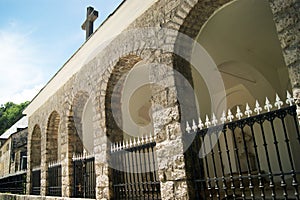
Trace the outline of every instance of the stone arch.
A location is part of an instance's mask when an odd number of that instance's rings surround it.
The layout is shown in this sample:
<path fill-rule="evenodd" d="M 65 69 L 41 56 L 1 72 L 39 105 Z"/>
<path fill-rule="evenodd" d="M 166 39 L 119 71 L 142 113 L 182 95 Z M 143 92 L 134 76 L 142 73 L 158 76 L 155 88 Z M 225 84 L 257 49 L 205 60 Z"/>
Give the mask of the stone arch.
<path fill-rule="evenodd" d="M 46 138 L 46 146 L 47 156 L 46 163 L 60 161 L 61 157 L 60 152 L 61 152 L 60 147 L 59 125 L 60 125 L 60 117 L 57 111 L 53 111 L 50 115 L 48 119 L 47 129 Z"/>
<path fill-rule="evenodd" d="M 82 123 L 82 118 L 85 106 L 88 100 L 89 96 L 89 94 L 85 91 L 78 91 L 73 100 L 70 117 L 69 122 L 69 136 L 71 141 L 70 143 L 70 147 L 69 147 L 72 152 L 72 153 L 79 154 L 83 153 L 84 146 L 82 140 L 83 136 Z"/>
<path fill-rule="evenodd" d="M 264 101 L 265 95 L 273 99 L 276 91 L 283 98 L 286 89 L 290 89 L 289 85 L 287 86 L 288 75 L 277 34 L 272 14 L 268 0 L 249 1 L 245 0 L 215 0 L 210 2 L 200 1 L 193 3 L 186 1 L 178 11 L 176 15 L 181 20 L 179 31 L 193 40 L 186 40 L 179 35 L 177 38 L 174 49 L 176 53 L 184 50 L 186 60 L 178 56 L 174 55 L 173 60 L 175 69 L 184 75 L 190 82 L 196 92 L 199 91 L 198 96 L 202 101 L 206 101 L 206 97 L 210 94 L 198 86 L 193 73 L 193 66 L 189 62 L 192 57 L 194 45 L 193 41 L 197 41 L 208 53 L 214 62 L 220 74 L 225 87 L 225 94 L 224 98 L 229 98 L 229 103 L 227 100 L 226 106 L 231 108 L 249 103 L 252 108 L 255 103 L 254 99 Z M 185 157 L 187 177 L 191 176 L 189 172 L 193 171 L 189 168 L 191 160 Z M 192 199 L 194 194 L 193 187 L 189 182 L 189 194 Z M 201 107 L 209 108 L 211 103 L 207 99 L 208 103 Z M 212 114 L 210 110 L 206 110 L 204 114 Z M 176 82 L 176 87 L 180 89 L 180 83 Z M 244 26 L 236 26 L 243 21 Z M 236 33 L 233 38 L 230 33 Z M 251 30 L 258 30 L 255 34 Z M 225 45 L 226 38 L 229 42 Z M 258 9 L 253 12 L 254 8 Z M 248 34 L 252 33 L 252 37 Z M 276 59 L 277 63 L 273 62 Z M 282 76 L 284 79 L 280 80 Z M 220 114 L 216 116 L 219 118 Z M 234 26 L 239 28 L 233 28 Z"/>
<path fill-rule="evenodd" d="M 30 147 L 31 152 L 30 156 L 31 160 L 31 169 L 36 167 L 40 167 L 41 163 L 41 130 L 39 125 L 35 125 L 32 132 L 31 145 L 31 149 Z"/>
<path fill-rule="evenodd" d="M 110 74 L 109 78 L 105 81 L 106 87 L 105 100 L 104 105 L 105 103 L 105 119 L 107 142 L 107 151 L 110 152 L 111 143 L 119 142 L 123 141 L 126 136 L 131 137 L 123 131 L 123 117 L 122 110 L 122 101 L 123 87 L 126 82 L 126 78 L 131 69 L 133 69 L 138 62 L 142 60 L 139 56 L 135 55 L 126 55 L 128 56 L 121 57 L 117 63 L 110 70 Z M 113 175 L 113 169 L 109 167 L 108 170 L 108 178 L 110 183 L 109 186 L 109 196 L 112 197 L 114 196 L 112 185 Z"/>
<path fill-rule="evenodd" d="M 139 56 L 133 55 L 129 55 L 121 58 L 119 60 L 114 67 L 109 78 L 106 83 L 107 85 L 105 97 L 105 109 L 106 133 L 108 138 L 110 142 L 118 142 L 123 140 L 123 134 L 122 127 L 120 127 L 122 123 L 122 114 L 120 111 L 117 115 L 115 114 L 119 112 L 111 112 L 114 110 L 121 111 L 121 105 L 122 87 L 126 79 L 126 76 L 123 76 L 131 70 L 135 64 L 142 60 Z"/>

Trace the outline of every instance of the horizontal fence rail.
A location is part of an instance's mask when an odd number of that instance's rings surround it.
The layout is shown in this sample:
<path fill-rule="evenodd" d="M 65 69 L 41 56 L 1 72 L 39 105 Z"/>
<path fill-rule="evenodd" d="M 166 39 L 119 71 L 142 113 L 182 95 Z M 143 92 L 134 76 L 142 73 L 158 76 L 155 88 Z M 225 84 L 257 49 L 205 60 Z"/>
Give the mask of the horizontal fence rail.
<path fill-rule="evenodd" d="M 30 194 L 33 195 L 40 195 L 40 191 L 41 177 L 41 172 L 40 167 L 38 168 L 34 168 L 32 171 L 32 177 L 31 182 L 32 180 L 32 185 Z"/>
<path fill-rule="evenodd" d="M 22 171 L 5 177 L 1 177 L 0 180 L 0 193 L 4 193 L 21 194 L 26 194 L 26 171 Z"/>
<path fill-rule="evenodd" d="M 126 142 L 113 144 L 111 147 L 111 166 L 115 166 L 112 170 L 113 178 L 112 182 L 113 192 L 113 199 L 119 200 L 124 199 L 161 199 L 160 192 L 160 184 L 157 173 L 157 166 L 155 146 L 156 146 L 155 139 L 152 135 L 145 137 L 127 141 Z"/>
<path fill-rule="evenodd" d="M 243 114 L 238 106 L 235 114 L 236 122 L 232 113 L 229 109 L 227 117 L 223 112 L 219 125 L 217 119 L 214 114 L 211 121 L 207 116 L 204 125 L 200 119 L 198 124 L 192 122 L 191 128 L 188 122 L 186 127 L 187 133 L 184 138 L 185 144 L 192 141 L 188 149 L 185 154 L 186 158 L 187 166 L 191 166 L 188 170 L 189 182 L 191 189 L 190 194 L 196 199 L 226 199 L 230 198 L 239 199 L 299 199 L 299 187 L 300 161 L 299 157 L 300 147 L 300 143 L 299 124 L 296 111 L 296 106 L 292 104 L 292 99 L 288 92 L 286 104 L 289 106 L 282 109 L 283 103 L 276 94 L 276 101 L 274 105 L 277 109 L 272 111 L 272 106 L 267 98 L 265 107 L 266 113 L 262 113 L 263 110 L 256 101 L 255 116 L 250 116 L 254 114 L 247 103 L 245 111 L 246 118 L 242 118 Z"/>
<path fill-rule="evenodd" d="M 74 155 L 73 158 L 73 197 L 90 198 L 96 198 L 95 187 L 96 189 L 96 185 L 95 164 L 95 160 L 94 156 L 85 154 L 79 155 Z"/>
<path fill-rule="evenodd" d="M 47 194 L 49 196 L 61 196 L 62 194 L 62 170 L 61 163 L 59 162 L 53 162 L 55 163 L 50 163 L 48 167 L 48 177 Z"/>

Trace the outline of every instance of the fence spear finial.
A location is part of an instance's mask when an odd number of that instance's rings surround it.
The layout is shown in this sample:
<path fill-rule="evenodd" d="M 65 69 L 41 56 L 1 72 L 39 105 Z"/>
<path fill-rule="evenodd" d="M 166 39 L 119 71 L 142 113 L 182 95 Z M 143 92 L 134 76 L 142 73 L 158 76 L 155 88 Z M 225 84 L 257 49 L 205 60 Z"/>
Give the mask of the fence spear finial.
<path fill-rule="evenodd" d="M 197 130 L 197 126 L 194 120 L 192 122 L 193 125 L 192 126 L 193 131 L 195 132 Z"/>
<path fill-rule="evenodd" d="M 222 115 L 220 119 L 220 120 L 222 123 L 223 125 L 226 121 L 226 114 L 224 110 L 223 109 Z"/>
<path fill-rule="evenodd" d="M 276 101 L 274 105 L 275 105 L 275 108 L 276 106 L 279 110 L 283 104 L 283 103 L 277 93 L 276 95 Z"/>
<path fill-rule="evenodd" d="M 242 118 L 243 114 L 240 109 L 238 105 L 237 107 L 237 111 L 236 116 L 239 120 Z"/>
<path fill-rule="evenodd" d="M 187 120 L 186 125 L 186 130 L 189 134 L 191 130 L 191 128 L 189 124 Z"/>
<path fill-rule="evenodd" d="M 261 114 L 259 113 L 263 110 L 262 109 L 260 106 L 258 101 L 256 99 L 256 102 L 254 112 L 256 112 L 257 114 Z"/>
<path fill-rule="evenodd" d="M 250 117 L 253 112 L 252 111 L 250 108 L 249 104 L 247 102 L 246 106 L 245 115 L 247 115 L 247 117 Z"/>
<path fill-rule="evenodd" d="M 200 117 L 198 119 L 199 124 L 198 122 L 198 127 L 201 131 L 203 129 L 204 125 Z"/>
<path fill-rule="evenodd" d="M 208 129 L 211 125 L 211 123 L 207 114 L 206 117 L 205 125 Z"/>
<path fill-rule="evenodd" d="M 211 123 L 215 126 L 217 125 L 218 121 L 214 113 L 213 112 L 212 119 Z"/>
<path fill-rule="evenodd" d="M 234 120 L 234 115 L 233 117 L 232 113 L 230 109 L 228 109 L 228 114 L 227 118 L 229 122 L 232 122 L 233 118 Z"/>
<path fill-rule="evenodd" d="M 272 105 L 271 105 L 269 100 L 266 96 L 266 99 L 264 109 L 268 111 L 269 113 L 272 108 Z"/>
<path fill-rule="evenodd" d="M 287 96 L 286 103 L 290 105 L 288 106 L 292 106 L 294 101 L 294 100 L 288 90 L 287 92 Z"/>

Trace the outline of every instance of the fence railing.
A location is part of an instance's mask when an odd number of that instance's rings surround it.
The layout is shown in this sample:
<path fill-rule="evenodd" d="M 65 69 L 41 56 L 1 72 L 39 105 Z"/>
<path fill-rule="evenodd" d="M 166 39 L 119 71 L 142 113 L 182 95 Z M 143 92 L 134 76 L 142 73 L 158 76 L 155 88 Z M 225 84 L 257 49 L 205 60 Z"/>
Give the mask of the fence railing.
<path fill-rule="evenodd" d="M 4 193 L 21 194 L 25 194 L 26 192 L 26 171 L 21 171 L 4 177 L 1 177 L 0 180 L 0 193 Z"/>
<path fill-rule="evenodd" d="M 185 140 L 185 144 L 192 140 L 192 142 L 185 154 L 189 173 L 190 187 L 190 194 L 195 199 L 217 199 L 236 198 L 253 199 L 260 198 L 264 199 L 268 198 L 277 199 L 299 199 L 299 186 L 298 182 L 300 171 L 300 158 L 299 160 L 300 144 L 299 123 L 297 118 L 296 109 L 290 94 L 288 92 L 286 102 L 288 107 L 282 108 L 283 103 L 276 94 L 275 110 L 271 110 L 273 106 L 267 98 L 264 108 L 266 110 L 265 114 L 257 101 L 253 112 L 247 103 L 244 113 L 237 107 L 235 117 L 228 109 L 228 116 L 224 111 L 219 122 L 213 113 L 211 121 L 207 115 L 204 123 L 199 119 L 198 124 L 192 120 L 192 128 L 187 122 Z M 246 118 L 242 118 L 245 113 Z M 233 121 L 236 116 L 237 121 Z"/>
<path fill-rule="evenodd" d="M 41 179 L 41 171 L 40 167 L 36 167 L 32 169 L 32 175 L 31 182 L 32 186 L 31 184 L 31 189 L 30 194 L 33 195 L 40 195 L 40 191 Z"/>
<path fill-rule="evenodd" d="M 61 196 L 62 194 L 62 171 L 61 162 L 51 162 L 48 166 L 48 177 L 47 194 L 49 196 Z"/>
<path fill-rule="evenodd" d="M 95 164 L 95 160 L 93 155 L 89 155 L 86 153 L 81 154 L 83 155 L 74 155 L 73 158 L 73 188 L 73 197 L 90 198 L 96 198 L 95 187 L 96 189 L 96 185 Z"/>
<path fill-rule="evenodd" d="M 154 137 L 150 135 L 144 137 L 122 142 L 116 143 L 111 145 L 111 162 L 113 178 L 112 183 L 113 194 L 113 198 L 117 200 L 122 199 L 161 199 L 160 192 L 160 183 L 158 178 L 157 169 L 156 153 L 155 148 L 156 145 Z"/>

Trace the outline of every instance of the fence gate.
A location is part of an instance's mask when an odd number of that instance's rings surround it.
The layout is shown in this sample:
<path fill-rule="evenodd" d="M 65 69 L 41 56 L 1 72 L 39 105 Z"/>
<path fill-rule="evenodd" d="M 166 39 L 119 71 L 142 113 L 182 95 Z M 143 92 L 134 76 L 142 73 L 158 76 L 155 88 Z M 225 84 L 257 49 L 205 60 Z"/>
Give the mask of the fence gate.
<path fill-rule="evenodd" d="M 276 102 L 272 106 L 267 98 L 264 107 L 265 113 L 257 101 L 253 112 L 247 104 L 244 113 L 238 106 L 234 116 L 229 109 L 227 116 L 223 113 L 219 123 L 214 114 L 211 121 L 207 115 L 203 123 L 200 118 L 196 125 L 196 120 L 192 121 L 192 126 L 187 123 L 185 139 L 185 143 L 190 141 L 189 147 L 185 154 L 188 163 L 193 165 L 187 165 L 189 173 L 192 199 L 299 199 L 300 159 L 299 161 L 300 141 L 299 124 L 296 112 L 296 106 L 292 104 L 292 99 L 288 92 L 288 98 L 286 101 L 289 107 L 281 108 L 284 105 L 277 95 Z M 272 111 L 273 106 L 278 108 Z M 242 118 L 245 113 L 246 118 Z"/>
<path fill-rule="evenodd" d="M 132 200 L 137 199 L 161 199 L 160 190 L 160 185 L 157 173 L 156 153 L 155 148 L 156 144 L 153 136 L 143 138 L 131 141 L 131 140 L 126 142 L 113 144 L 111 147 L 111 157 L 112 177 L 112 181 L 113 199 L 118 200 L 128 199 Z"/>
<path fill-rule="evenodd" d="M 95 194 L 96 180 L 94 164 L 94 157 L 84 155 L 80 155 L 78 156 L 74 156 L 73 159 L 73 170 L 74 168 L 73 179 L 74 183 L 73 184 L 73 197 L 91 198 L 95 198 Z"/>

